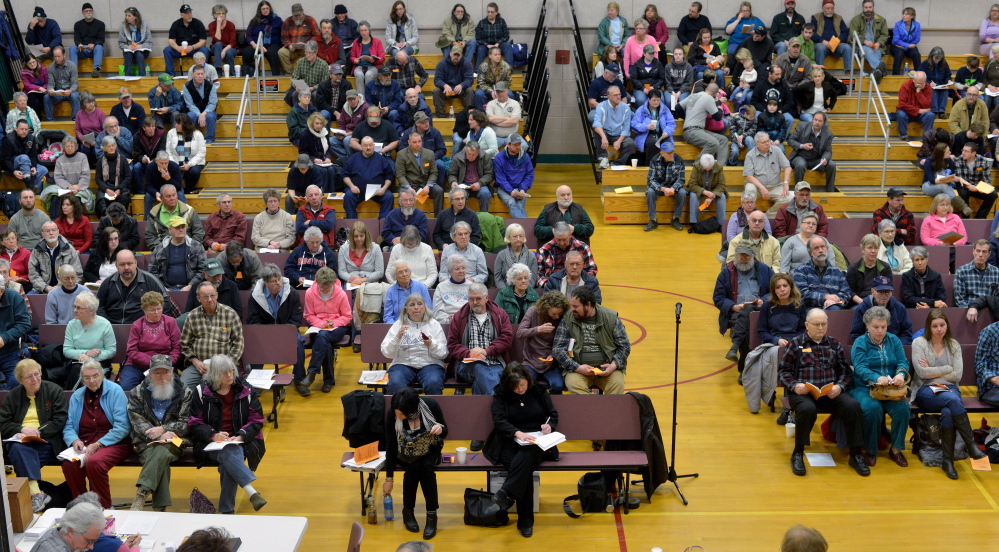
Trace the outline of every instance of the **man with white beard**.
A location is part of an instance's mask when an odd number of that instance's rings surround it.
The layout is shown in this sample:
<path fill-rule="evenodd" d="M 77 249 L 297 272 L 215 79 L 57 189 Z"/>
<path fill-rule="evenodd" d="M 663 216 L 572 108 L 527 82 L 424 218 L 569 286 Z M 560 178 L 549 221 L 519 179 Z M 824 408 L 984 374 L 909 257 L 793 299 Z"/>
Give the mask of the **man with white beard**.
<path fill-rule="evenodd" d="M 401 188 L 398 193 L 399 207 L 392 210 L 384 220 L 381 232 L 382 246 L 390 248 L 401 242 L 401 236 L 405 227 L 409 225 L 416 227 L 422 240 L 426 240 L 428 228 L 428 219 L 424 211 L 416 207 L 416 192 L 411 188 Z"/>
<path fill-rule="evenodd" d="M 143 382 L 130 391 L 127 409 L 131 426 L 131 437 L 138 453 L 142 467 L 136 484 L 137 492 L 130 510 L 141 511 L 148 496 L 152 493 L 154 510 L 162 512 L 172 504 L 170 489 L 170 463 L 180 458 L 183 446 L 191 444 L 183 437 L 187 434 L 192 396 L 192 391 L 175 378 L 171 359 L 166 355 L 154 355 L 150 360 L 150 367 Z"/>
<path fill-rule="evenodd" d="M 588 214 L 581 205 L 573 201 L 572 189 L 565 184 L 556 188 L 556 201 L 548 204 L 543 208 L 535 223 L 534 234 L 539 243 L 546 243 L 554 238 L 553 228 L 556 223 L 560 221 L 568 223 L 573 237 L 588 244 L 594 231 L 594 226 Z"/>
<path fill-rule="evenodd" d="M 727 360 L 738 361 L 740 375 L 749 349 L 749 313 L 761 309 L 764 300 L 769 298 L 770 281 L 775 272 L 768 266 L 756 260 L 753 249 L 746 244 L 737 247 L 734 253 L 734 258 L 723 266 L 716 280 L 713 297 L 714 304 L 719 310 L 719 327 L 722 334 L 731 327 L 732 346 L 726 355 Z"/>

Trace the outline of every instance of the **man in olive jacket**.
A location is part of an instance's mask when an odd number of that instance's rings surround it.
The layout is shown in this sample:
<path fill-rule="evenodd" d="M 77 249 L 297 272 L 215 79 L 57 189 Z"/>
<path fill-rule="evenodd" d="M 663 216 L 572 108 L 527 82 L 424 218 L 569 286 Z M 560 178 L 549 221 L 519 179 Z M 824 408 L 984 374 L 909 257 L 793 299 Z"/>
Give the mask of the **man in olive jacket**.
<path fill-rule="evenodd" d="M 556 331 L 551 354 L 563 370 L 566 389 L 572 394 L 589 394 L 591 385 L 597 385 L 604 394 L 624 394 L 624 376 L 630 351 L 630 341 L 617 312 L 598 304 L 593 290 L 585 286 L 581 286 L 572 291 L 570 302 L 571 311 L 567 313 Z M 591 326 L 593 330 L 584 330 L 584 326 Z M 570 338 L 574 343 L 570 351 Z"/>
<path fill-rule="evenodd" d="M 862 42 L 863 56 L 871 67 L 875 80 L 879 83 L 884 76 L 886 67 L 882 59 L 888 47 L 888 29 L 886 19 L 874 12 L 874 0 L 864 0 L 862 4 L 862 12 L 854 17 L 849 24 L 849 34 L 851 41 L 855 32 Z"/>
<path fill-rule="evenodd" d="M 488 212 L 492 194 L 491 186 L 494 182 L 493 161 L 491 156 L 482 152 L 477 141 L 469 141 L 464 144 L 464 148 L 452 157 L 446 180 L 450 188 L 460 185 L 466 186 L 467 197 L 477 197 L 479 205 L 479 212 Z M 475 163 L 475 174 L 468 172 L 468 162 Z"/>
<path fill-rule="evenodd" d="M 699 206 L 705 201 L 710 199 L 714 206 L 718 222 L 723 228 L 726 223 L 726 182 L 723 167 L 711 154 L 703 154 L 693 165 L 691 175 L 685 186 L 688 192 L 691 224 L 697 224 L 699 217 Z"/>
<path fill-rule="evenodd" d="M 153 506 L 156 511 L 163 511 L 172 504 L 170 492 L 170 463 L 180 458 L 183 446 L 190 446 L 190 441 L 184 438 L 187 432 L 193 392 L 174 377 L 173 364 L 168 355 L 154 355 L 150 360 L 150 366 L 147 377 L 129 392 L 127 411 L 131 425 L 131 438 L 139 455 L 142 468 L 136 484 L 137 492 L 130 510 L 141 511 L 148 496 L 153 494 Z"/>
<path fill-rule="evenodd" d="M 399 188 L 411 187 L 418 193 L 417 198 L 421 198 L 420 189 L 426 187 L 433 202 L 435 216 L 443 209 L 443 189 L 437 183 L 437 166 L 434 152 L 422 147 L 423 139 L 419 133 L 413 132 L 408 137 L 408 147 L 398 152 L 396 158 L 395 173 Z"/>

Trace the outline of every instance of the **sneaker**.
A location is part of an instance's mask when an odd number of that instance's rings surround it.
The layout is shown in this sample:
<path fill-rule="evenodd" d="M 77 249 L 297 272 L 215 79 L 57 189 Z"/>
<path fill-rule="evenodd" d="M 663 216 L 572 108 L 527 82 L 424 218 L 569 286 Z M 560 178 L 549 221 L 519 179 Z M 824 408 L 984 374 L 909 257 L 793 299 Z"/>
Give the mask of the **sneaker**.
<path fill-rule="evenodd" d="M 648 232 L 654 230 L 658 228 L 658 222 L 655 220 L 650 220 L 644 228 L 644 231 Z"/>
<path fill-rule="evenodd" d="M 32 513 L 39 513 L 44 510 L 46 505 L 50 502 L 52 498 L 44 492 L 34 493 L 31 497 L 32 509 Z"/>
<path fill-rule="evenodd" d="M 146 500 L 151 491 L 147 488 L 139 486 L 137 490 L 135 497 L 132 504 L 130 508 L 131 511 L 142 511 L 145 505 Z"/>
<path fill-rule="evenodd" d="M 608 158 L 604 157 L 600 157 L 602 158 L 599 158 L 598 166 L 601 170 L 609 168 L 610 164 Z"/>
<path fill-rule="evenodd" d="M 101 74 L 99 68 L 95 68 L 92 72 L 92 78 L 101 78 Z"/>
<path fill-rule="evenodd" d="M 249 499 L 255 511 L 259 511 L 261 508 L 267 504 L 267 501 L 261 496 L 259 492 L 255 492 L 254 494 L 249 497 Z"/>
<path fill-rule="evenodd" d="M 682 231 L 683 227 L 681 222 L 679 218 L 673 218 L 671 224 L 671 225 L 674 229 L 678 231 Z"/>

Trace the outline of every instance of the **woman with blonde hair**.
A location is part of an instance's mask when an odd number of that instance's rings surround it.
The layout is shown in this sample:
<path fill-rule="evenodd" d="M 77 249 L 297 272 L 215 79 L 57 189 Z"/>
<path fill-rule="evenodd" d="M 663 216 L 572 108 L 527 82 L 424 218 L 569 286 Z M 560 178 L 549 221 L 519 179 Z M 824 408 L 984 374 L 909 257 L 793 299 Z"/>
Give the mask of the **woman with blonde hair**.
<path fill-rule="evenodd" d="M 620 15 L 620 5 L 616 2 L 611 1 L 607 5 L 607 15 L 602 19 L 597 28 L 597 32 L 599 44 L 598 53 L 602 52 L 607 46 L 613 46 L 619 56 L 623 56 L 623 49 L 624 45 L 631 33 L 627 20 Z"/>

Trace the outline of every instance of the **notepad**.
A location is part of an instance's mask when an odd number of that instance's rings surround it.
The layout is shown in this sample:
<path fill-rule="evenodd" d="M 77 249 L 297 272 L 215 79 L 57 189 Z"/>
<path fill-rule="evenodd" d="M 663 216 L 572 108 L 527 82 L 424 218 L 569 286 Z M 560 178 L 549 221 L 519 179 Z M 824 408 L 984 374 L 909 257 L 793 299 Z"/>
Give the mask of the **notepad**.
<path fill-rule="evenodd" d="M 353 459 L 356 464 L 363 464 L 379 458 L 378 441 L 374 441 L 374 442 L 355 448 Z"/>
<path fill-rule="evenodd" d="M 40 437 L 36 436 L 21 435 L 21 437 L 18 437 L 19 434 L 15 434 L 15 435 L 7 439 L 2 440 L 5 442 L 19 442 L 23 443 L 36 442 L 46 443 L 48 442 Z"/>
<path fill-rule="evenodd" d="M 344 198 L 344 194 L 343 192 L 339 192 L 337 193 L 329 193 L 327 197 L 328 200 L 335 200 L 333 201 L 341 200 L 341 202 Z"/>
<path fill-rule="evenodd" d="M 164 444 L 172 444 L 177 447 L 180 447 L 184 441 L 179 437 L 175 437 L 171 439 L 162 439 L 148 443 L 152 446 Z"/>
<path fill-rule="evenodd" d="M 979 459 L 970 459 L 971 466 L 973 470 L 980 471 L 992 471 L 989 457 L 987 455 Z"/>
<path fill-rule="evenodd" d="M 965 237 L 965 236 L 956 232 L 949 232 L 935 237 L 942 242 L 949 244 L 955 243 L 961 239 Z"/>
<path fill-rule="evenodd" d="M 89 133 L 80 137 L 80 138 L 83 143 L 88 146 L 93 146 L 96 144 L 95 135 L 92 131 Z"/>
<path fill-rule="evenodd" d="M 314 326 L 310 326 L 306 331 L 304 335 L 317 334 L 321 331 L 326 330 L 331 330 L 335 328 L 329 326 L 325 326 L 321 328 Z"/>
<path fill-rule="evenodd" d="M 294 87 L 296 91 L 309 90 L 310 88 L 308 84 L 304 80 L 298 79 L 292 79 L 291 82 L 292 87 Z"/>
<path fill-rule="evenodd" d="M 422 205 L 429 196 L 429 185 L 419 189 L 416 194 L 416 198 Z"/>
<path fill-rule="evenodd" d="M 832 455 L 828 453 L 804 453 L 811 467 L 835 467 L 836 465 Z"/>
<path fill-rule="evenodd" d="M 385 370 L 362 370 L 358 383 L 363 385 L 388 384 L 388 372 Z"/>
<path fill-rule="evenodd" d="M 204 449 L 205 452 L 216 451 L 222 450 L 225 446 L 234 445 L 242 445 L 242 442 L 234 441 L 216 441 L 208 444 Z"/>
<path fill-rule="evenodd" d="M 247 383 L 252 387 L 259 389 L 270 389 L 273 384 L 272 379 L 276 370 L 270 369 L 253 369 L 246 378 Z"/>
<path fill-rule="evenodd" d="M 527 434 L 535 437 L 535 441 L 525 441 L 518 439 L 514 440 L 521 446 L 535 445 L 539 446 L 542 450 L 546 451 L 559 444 L 566 441 L 565 435 L 559 432 L 552 432 L 546 435 L 539 431 L 540 432 L 528 432 Z"/>
<path fill-rule="evenodd" d="M 623 187 L 616 188 L 615 187 L 614 192 L 620 194 L 634 193 L 633 187 L 629 186 L 625 186 Z"/>
<path fill-rule="evenodd" d="M 829 48 L 828 48 L 830 52 L 835 52 L 836 48 L 837 49 L 841 42 L 839 38 L 835 36 L 834 36 L 829 39 Z"/>
<path fill-rule="evenodd" d="M 909 141 L 908 144 L 909 145 L 916 148 L 921 148 L 922 146 L 922 142 L 920 141 Z"/>
<path fill-rule="evenodd" d="M 82 468 L 85 462 L 84 458 L 85 452 L 76 452 L 73 447 L 69 447 L 57 455 L 57 459 L 74 462 L 79 462 Z"/>
<path fill-rule="evenodd" d="M 988 194 L 992 193 L 995 189 L 993 185 L 983 182 L 979 182 L 975 186 L 979 192 L 984 194 Z"/>

